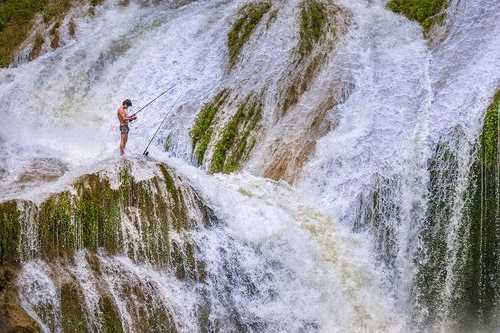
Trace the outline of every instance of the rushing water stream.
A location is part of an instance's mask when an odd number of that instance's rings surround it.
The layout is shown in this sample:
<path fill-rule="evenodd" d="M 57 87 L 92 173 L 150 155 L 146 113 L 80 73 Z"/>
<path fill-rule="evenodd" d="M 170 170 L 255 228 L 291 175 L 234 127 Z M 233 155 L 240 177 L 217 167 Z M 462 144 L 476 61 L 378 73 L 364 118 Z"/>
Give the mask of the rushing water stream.
<path fill-rule="evenodd" d="M 313 83 L 289 114 L 276 121 L 279 89 L 290 70 L 290 54 L 297 42 L 297 1 L 272 1 L 279 10 L 274 21 L 245 47 L 240 63 L 231 72 L 227 68 L 226 37 L 242 1 L 219 0 L 176 4 L 164 1 L 150 6 L 133 0 L 125 7 L 106 0 L 91 18 L 78 7 L 72 9 L 78 29 L 77 38 L 29 63 L 0 70 L 0 93 L 2 121 L 0 128 L 0 201 L 22 198 L 42 202 L 49 193 L 61 191 L 82 174 L 105 170 L 116 183 L 119 131 L 115 113 L 122 99 L 131 97 L 135 109 L 173 84 L 174 89 L 133 122 L 127 150 L 135 177 L 146 179 L 157 172 L 155 161 L 166 162 L 195 194 L 190 194 L 189 214 L 199 225 L 204 218 L 196 200 L 197 194 L 213 212 L 214 228 L 197 226 L 187 236 L 173 232 L 173 239 L 180 244 L 194 243 L 208 277 L 203 284 L 176 278 L 175 274 L 123 255 L 96 254 L 100 267 L 99 279 L 93 276 L 92 260 L 81 250 L 67 267 L 54 267 L 40 258 L 26 258 L 18 282 L 21 305 L 44 331 L 62 331 L 60 292 L 53 275 L 72 276 L 85 292 L 84 299 L 90 330 L 103 331 L 103 323 L 98 314 L 100 284 L 107 285 L 125 331 L 139 331 L 137 317 L 169 313 L 177 332 L 395 332 L 418 331 L 431 320 L 431 331 L 454 331 L 450 323 L 459 255 L 457 246 L 476 139 L 480 135 L 484 113 L 500 84 L 500 2 L 495 0 L 451 1 L 443 39 L 432 46 L 424 39 L 419 25 L 385 9 L 386 1 L 342 0 L 337 2 L 349 15 L 349 29 L 325 61 Z M 240 96 L 264 90 L 263 136 L 240 173 L 214 176 L 193 165 L 190 129 L 200 108 L 221 89 L 229 87 Z M 290 138 L 317 103 L 331 95 L 338 81 L 346 83 L 350 92 L 328 112 L 335 125 L 321 137 L 294 185 L 262 178 L 265 166 L 273 161 L 272 144 L 279 138 Z M 452 202 L 446 228 L 447 272 L 439 291 L 437 310 L 429 310 L 417 282 L 427 266 L 424 236 L 436 201 Z M 125 254 L 142 252 L 142 230 L 122 216 Z M 168 119 L 150 151 L 153 161 L 137 157 L 164 116 Z M 128 283 L 142 290 L 147 315 L 140 312 L 137 293 L 132 304 L 122 291 Z M 435 174 L 444 175 L 443 185 L 434 190 Z M 438 149 L 445 144 L 457 162 Z M 171 141 L 168 153 L 163 146 L 167 135 Z M 39 244 L 28 245 L 36 252 Z"/>

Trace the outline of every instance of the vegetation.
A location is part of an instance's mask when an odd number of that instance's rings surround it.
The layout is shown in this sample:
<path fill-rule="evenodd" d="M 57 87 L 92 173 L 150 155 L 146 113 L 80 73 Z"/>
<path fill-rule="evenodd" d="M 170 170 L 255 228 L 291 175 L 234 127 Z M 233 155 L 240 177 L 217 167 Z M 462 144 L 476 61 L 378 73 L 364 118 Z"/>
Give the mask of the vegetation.
<path fill-rule="evenodd" d="M 497 282 L 500 278 L 500 232 L 498 226 L 500 207 L 500 181 L 499 170 L 500 166 L 498 140 L 498 131 L 500 108 L 500 90 L 494 98 L 485 115 L 482 133 L 478 141 L 477 154 L 475 161 L 471 169 L 469 188 L 466 195 L 466 205 L 460 232 L 460 243 L 459 261 L 456 268 L 457 274 L 460 278 L 456 287 L 457 293 L 453 311 L 452 311 L 459 326 L 456 330 L 465 331 L 473 331 L 480 327 L 485 331 L 495 330 L 484 326 L 494 321 L 498 299 L 498 286 Z"/>
<path fill-rule="evenodd" d="M 81 289 L 79 287 L 76 283 L 66 283 L 61 288 L 61 317 L 62 331 L 65 332 L 83 333 L 89 331 L 84 309 L 82 306 L 85 304 Z"/>
<path fill-rule="evenodd" d="M 237 62 L 242 49 L 245 44 L 249 39 L 252 33 L 260 22 L 263 16 L 271 9 L 271 5 L 269 1 L 263 1 L 249 4 L 241 8 L 239 12 L 239 17 L 233 24 L 228 34 L 228 41 L 227 41 L 229 53 L 229 65 L 231 69 Z"/>
<path fill-rule="evenodd" d="M 10 202 L 5 202 L 0 205 L 0 266 L 9 263 L 16 263 L 19 261 L 18 246 L 20 239 L 20 214 L 17 207 L 17 203 L 14 201 L 8 201 Z"/>
<path fill-rule="evenodd" d="M 442 304 L 445 304 L 445 286 L 448 278 L 447 263 L 449 259 L 449 244 L 448 240 L 449 224 L 453 217 L 453 211 L 455 203 L 454 199 L 458 182 L 459 160 L 451 147 L 458 146 L 458 137 L 463 133 L 456 131 L 453 136 L 453 141 L 449 141 L 449 136 L 438 144 L 428 165 L 428 169 L 430 173 L 428 206 L 426 213 L 425 227 L 420 231 L 419 238 L 423 246 L 417 253 L 415 261 L 417 262 L 417 272 L 415 276 L 415 283 L 412 293 L 415 310 L 413 318 L 417 326 L 423 329 L 440 320 L 444 316 Z"/>
<path fill-rule="evenodd" d="M 210 172 L 214 173 L 219 172 L 229 173 L 238 170 L 245 152 L 249 151 L 248 147 L 254 148 L 247 143 L 248 139 L 251 133 L 256 127 L 261 118 L 262 106 L 259 101 L 255 100 L 254 97 L 249 97 L 245 102 L 240 105 L 236 113 L 223 130 L 221 139 L 216 144 L 210 167 Z"/>
<path fill-rule="evenodd" d="M 65 192 L 54 194 L 38 206 L 31 202 L 12 201 L 0 203 L 0 264 L 15 264 L 20 262 L 25 240 L 21 236 L 21 228 L 27 219 L 32 218 L 38 225 L 36 239 L 39 250 L 32 256 L 52 261 L 61 258 L 71 258 L 77 249 L 85 249 L 94 254 L 99 248 L 109 254 L 126 254 L 135 260 L 139 260 L 160 266 L 171 265 L 173 270 L 186 270 L 186 276 L 203 278 L 202 265 L 196 261 L 193 245 L 189 245 L 176 254 L 171 245 L 170 230 L 183 231 L 191 227 L 186 201 L 196 203 L 199 208 L 205 225 L 209 222 L 209 213 L 206 207 L 194 197 L 178 186 L 171 170 L 163 165 L 159 166 L 160 175 L 147 180 L 136 181 L 131 175 L 129 165 L 121 166 L 119 173 L 120 185 L 117 189 L 111 187 L 108 179 L 99 174 L 91 174 L 80 177 L 73 185 L 76 193 Z M 134 223 L 140 223 L 141 232 L 138 246 L 128 247 L 123 239 L 122 222 L 124 216 Z M 69 317 L 67 325 L 76 325 L 73 319 Z M 20 213 L 25 210 L 30 211 L 30 217 Z"/>
<path fill-rule="evenodd" d="M 327 11 L 325 5 L 321 2 L 317 0 L 306 0 L 302 2 L 300 9 L 299 43 L 299 52 L 302 57 L 306 56 L 310 54 L 315 44 L 319 42 L 325 31 L 327 23 Z"/>
<path fill-rule="evenodd" d="M 299 20 L 299 28 L 298 32 L 299 38 L 296 50 L 298 56 L 295 62 L 295 66 L 289 76 L 289 83 L 280 94 L 280 108 L 282 113 L 286 113 L 292 106 L 296 104 L 304 92 L 307 91 L 333 48 L 335 39 L 335 34 L 344 29 L 337 29 L 337 20 L 339 15 L 346 16 L 343 10 L 331 3 L 327 5 L 323 2 L 319 0 L 303 0 L 300 5 Z M 313 53 L 314 48 L 318 51 Z"/>
<path fill-rule="evenodd" d="M 445 11 L 448 5 L 448 0 L 391 0 L 387 5 L 389 9 L 397 13 L 401 13 L 410 19 L 419 22 L 423 28 L 425 33 L 428 33 L 432 26 L 436 23 L 441 23 L 445 16 Z"/>
<path fill-rule="evenodd" d="M 204 156 L 212 137 L 212 124 L 217 114 L 229 95 L 229 90 L 223 90 L 217 94 L 211 102 L 206 104 L 201 110 L 196 118 L 194 125 L 190 133 L 192 139 L 195 157 L 196 161 L 200 166 L 203 162 Z"/>
<path fill-rule="evenodd" d="M 32 26 L 32 21 L 36 14 L 40 12 L 46 4 L 46 0 L 37 1 L 29 0 L 6 0 L 0 3 L 0 67 L 5 67 L 9 65 L 16 49 L 26 38 Z"/>
<path fill-rule="evenodd" d="M 45 24 L 53 23 L 54 25 L 50 32 L 51 38 L 51 47 L 55 48 L 59 46 L 59 34 L 58 30 L 62 19 L 70 9 L 75 2 L 80 0 L 4 0 L 0 2 L 0 67 L 7 67 L 12 61 L 12 59 L 18 47 L 25 41 L 33 27 L 34 19 L 37 14 L 41 15 Z M 30 55 L 30 59 L 34 59 L 40 54 L 41 48 L 44 42 L 42 35 L 38 34 L 35 39 L 33 50 Z M 103 0 L 90 0 L 90 14 L 94 13 L 94 8 L 103 2 Z M 76 29 L 75 22 L 71 20 L 69 26 L 70 36 L 74 36 Z"/>
<path fill-rule="evenodd" d="M 119 333 L 124 331 L 120 317 L 116 306 L 110 296 L 106 295 L 99 299 L 99 310 L 102 315 L 103 319 L 103 326 L 102 331 L 106 333 Z"/>

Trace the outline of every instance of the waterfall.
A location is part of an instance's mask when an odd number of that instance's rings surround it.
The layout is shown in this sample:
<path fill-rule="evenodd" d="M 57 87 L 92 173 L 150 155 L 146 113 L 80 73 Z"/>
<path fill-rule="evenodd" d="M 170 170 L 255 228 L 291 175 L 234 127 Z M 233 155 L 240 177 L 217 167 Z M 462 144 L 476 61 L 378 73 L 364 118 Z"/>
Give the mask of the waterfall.
<path fill-rule="evenodd" d="M 389 10 L 385 0 L 197 1 L 105 1 L 74 3 L 59 23 L 60 47 L 41 46 L 39 57 L 28 62 L 35 30 L 20 47 L 12 67 L 0 69 L 1 124 L 0 137 L 0 309 L 8 298 L 10 307 L 0 314 L 0 331 L 14 328 L 47 332 L 491 332 L 499 330 L 500 264 L 498 131 L 500 75 L 500 2 L 492 0 L 448 1 L 440 23 L 425 33 L 419 24 Z M 126 159 L 117 159 L 118 131 L 116 110 L 123 99 L 131 98 L 135 110 L 172 85 L 172 91 L 147 108 L 131 126 Z M 163 118 L 167 118 L 147 157 L 138 156 Z"/>

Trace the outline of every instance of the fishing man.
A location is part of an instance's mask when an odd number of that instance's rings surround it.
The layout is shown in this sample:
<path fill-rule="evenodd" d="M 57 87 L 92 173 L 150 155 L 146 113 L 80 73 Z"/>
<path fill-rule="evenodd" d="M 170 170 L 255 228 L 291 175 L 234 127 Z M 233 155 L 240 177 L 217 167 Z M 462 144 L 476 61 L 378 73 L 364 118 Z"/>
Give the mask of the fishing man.
<path fill-rule="evenodd" d="M 130 99 L 126 99 L 126 100 L 122 102 L 122 106 L 119 108 L 117 113 L 120 124 L 121 141 L 120 142 L 120 155 L 123 156 L 125 152 L 125 148 L 127 143 L 128 138 L 129 128 L 128 123 L 137 119 L 137 117 L 132 115 L 133 116 L 127 116 L 127 109 L 133 105 Z"/>

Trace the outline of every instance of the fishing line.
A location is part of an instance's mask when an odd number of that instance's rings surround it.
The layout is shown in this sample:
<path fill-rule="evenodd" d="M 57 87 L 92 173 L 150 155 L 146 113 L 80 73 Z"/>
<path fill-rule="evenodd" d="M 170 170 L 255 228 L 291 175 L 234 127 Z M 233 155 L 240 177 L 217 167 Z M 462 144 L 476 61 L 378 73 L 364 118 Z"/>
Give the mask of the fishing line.
<path fill-rule="evenodd" d="M 167 112 L 165 116 L 160 124 L 154 134 L 151 138 L 146 147 L 143 153 L 143 155 L 147 157 L 149 154 L 148 150 L 151 144 L 166 120 L 170 113 L 171 112 Z M 181 96 L 179 96 L 175 102 L 174 105 L 176 105 Z"/>
<path fill-rule="evenodd" d="M 133 117 L 135 116 L 145 109 L 157 100 L 168 92 L 172 90 L 175 86 L 175 84 L 168 89 L 163 92 L 159 95 L 144 106 L 138 110 L 138 111 L 131 115 L 131 117 Z"/>

